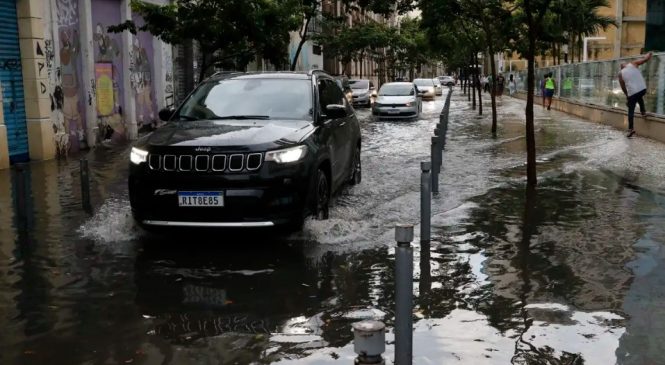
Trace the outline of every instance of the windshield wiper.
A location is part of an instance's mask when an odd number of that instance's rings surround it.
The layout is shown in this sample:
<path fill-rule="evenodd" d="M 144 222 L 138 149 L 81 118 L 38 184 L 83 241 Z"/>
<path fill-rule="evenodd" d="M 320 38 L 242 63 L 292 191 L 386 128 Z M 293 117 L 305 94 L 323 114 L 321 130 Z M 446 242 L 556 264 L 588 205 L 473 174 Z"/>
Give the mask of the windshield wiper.
<path fill-rule="evenodd" d="M 253 119 L 266 120 L 270 119 L 270 117 L 266 115 L 230 115 L 226 116 L 219 116 L 208 118 L 211 120 L 246 120 Z"/>

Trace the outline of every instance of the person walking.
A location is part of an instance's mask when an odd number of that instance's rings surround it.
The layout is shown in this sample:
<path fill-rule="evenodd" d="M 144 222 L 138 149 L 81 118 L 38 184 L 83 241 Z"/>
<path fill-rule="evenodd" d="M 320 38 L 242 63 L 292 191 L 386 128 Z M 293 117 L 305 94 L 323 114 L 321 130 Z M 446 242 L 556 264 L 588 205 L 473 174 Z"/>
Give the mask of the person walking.
<path fill-rule="evenodd" d="M 542 105 L 543 109 L 546 107 L 545 102 L 545 97 L 546 99 L 545 92 L 545 81 L 547 77 L 547 74 L 545 74 L 541 80 L 539 82 L 539 86 L 540 92 L 542 99 Z"/>
<path fill-rule="evenodd" d="M 646 110 L 643 98 L 646 93 L 646 83 L 639 69 L 639 66 L 649 61 L 652 56 L 652 52 L 650 52 L 644 57 L 634 61 L 621 64 L 621 70 L 618 74 L 620 85 L 627 98 L 628 114 L 628 132 L 627 137 L 631 137 L 635 135 L 634 124 L 634 114 L 636 104 L 639 104 L 642 116 L 646 116 Z"/>
<path fill-rule="evenodd" d="M 547 110 L 551 109 L 552 98 L 554 94 L 556 88 L 556 84 L 554 78 L 553 80 L 553 75 L 550 71 L 546 76 L 544 83 L 545 84 L 544 88 L 545 94 L 545 101 L 547 104 Z"/>
<path fill-rule="evenodd" d="M 505 77 L 501 74 L 500 73 L 498 77 L 497 75 L 497 95 L 500 97 L 502 97 L 505 87 Z"/>
<path fill-rule="evenodd" d="M 516 90 L 516 83 L 514 79 L 514 75 L 510 73 L 509 78 L 508 87 L 509 91 L 509 95 L 512 96 L 515 94 Z"/>

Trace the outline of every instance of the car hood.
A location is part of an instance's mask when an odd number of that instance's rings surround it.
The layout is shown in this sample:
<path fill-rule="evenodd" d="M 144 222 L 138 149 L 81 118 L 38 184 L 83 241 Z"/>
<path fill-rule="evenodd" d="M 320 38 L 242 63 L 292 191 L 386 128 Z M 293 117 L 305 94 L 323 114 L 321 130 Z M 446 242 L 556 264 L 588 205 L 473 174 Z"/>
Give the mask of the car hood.
<path fill-rule="evenodd" d="M 171 122 L 153 132 L 139 141 L 136 145 L 148 148 L 155 147 L 221 147 L 228 149 L 250 150 L 259 147 L 269 148 L 273 146 L 282 146 L 300 142 L 310 134 L 315 128 L 310 121 L 296 120 L 241 120 L 207 121 L 194 121 Z"/>
<path fill-rule="evenodd" d="M 368 93 L 369 91 L 369 89 L 352 89 L 353 94 L 354 96 L 359 95 L 364 95 Z"/>
<path fill-rule="evenodd" d="M 434 86 L 418 86 L 418 89 L 424 91 L 432 91 L 434 90 Z"/>
<path fill-rule="evenodd" d="M 376 103 L 381 104 L 405 104 L 409 102 L 414 102 L 416 97 L 412 96 L 378 96 Z"/>

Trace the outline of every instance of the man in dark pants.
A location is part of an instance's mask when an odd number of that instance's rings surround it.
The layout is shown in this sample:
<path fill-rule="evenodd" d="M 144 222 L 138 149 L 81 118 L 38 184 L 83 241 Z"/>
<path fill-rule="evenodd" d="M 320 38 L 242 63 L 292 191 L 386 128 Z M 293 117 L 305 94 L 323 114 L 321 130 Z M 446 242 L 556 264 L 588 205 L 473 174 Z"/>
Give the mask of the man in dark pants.
<path fill-rule="evenodd" d="M 621 87 L 624 93 L 627 97 L 628 115 L 628 133 L 627 137 L 631 137 L 635 135 L 634 126 L 634 114 L 636 104 L 639 104 L 642 116 L 646 116 L 646 111 L 643 98 L 646 93 L 646 83 L 639 69 L 640 65 L 650 60 L 652 56 L 652 52 L 649 52 L 645 57 L 631 62 L 621 64 L 621 70 L 618 76 Z"/>

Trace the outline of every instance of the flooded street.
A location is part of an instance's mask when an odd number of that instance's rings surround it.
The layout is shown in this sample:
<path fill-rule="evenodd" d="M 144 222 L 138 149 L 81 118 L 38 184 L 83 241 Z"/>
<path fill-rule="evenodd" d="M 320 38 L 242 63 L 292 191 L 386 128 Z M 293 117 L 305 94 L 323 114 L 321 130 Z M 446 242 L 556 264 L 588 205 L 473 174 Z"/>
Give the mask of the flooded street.
<path fill-rule="evenodd" d="M 2 364 L 353 364 L 352 323 L 362 319 L 382 319 L 389 328 L 386 358 L 392 364 L 394 308 L 394 224 L 419 222 L 420 161 L 429 160 L 430 142 L 446 93 L 435 101 L 423 103 L 423 118 L 413 122 L 374 122 L 368 109 L 357 110 L 363 133 L 363 183 L 345 189 L 334 199 L 329 221 L 308 221 L 301 233 L 280 237 L 271 232 L 217 232 L 207 235 L 193 231 L 165 237 L 146 234 L 132 222 L 127 194 L 128 147 L 99 148 L 89 153 L 93 209 L 90 215 L 81 208 L 78 160 L 33 163 L 18 169 L 0 170 L 0 359 Z M 622 132 L 535 106 L 539 185 L 535 194 L 525 193 L 524 102 L 504 96 L 499 105 L 499 137 L 491 137 L 489 114 L 479 118 L 457 87 L 452 98 L 450 122 L 441 178 L 441 194 L 432 201 L 433 242 L 424 248 L 415 239 L 414 364 L 665 364 L 665 178 L 665 145 L 641 138 L 626 139 Z"/>

